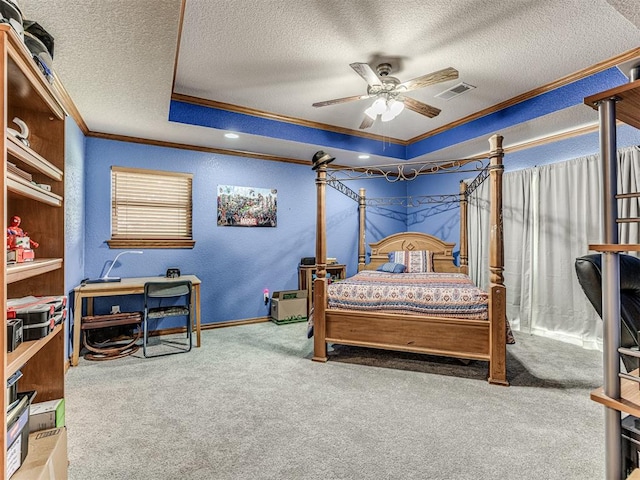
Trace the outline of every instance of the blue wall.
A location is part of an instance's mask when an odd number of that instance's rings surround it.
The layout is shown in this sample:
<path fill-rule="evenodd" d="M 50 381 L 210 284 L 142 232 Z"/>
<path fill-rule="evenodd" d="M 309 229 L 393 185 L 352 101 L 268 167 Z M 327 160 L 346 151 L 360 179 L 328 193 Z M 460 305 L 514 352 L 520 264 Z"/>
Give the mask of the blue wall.
<path fill-rule="evenodd" d="M 184 274 L 196 274 L 202 281 L 202 320 L 204 324 L 269 316 L 269 311 L 263 300 L 263 290 L 275 291 L 297 289 L 297 266 L 301 257 L 315 256 L 315 173 L 308 166 L 92 138 L 84 139 L 75 125 L 68 127 L 66 180 L 67 236 L 66 282 L 68 291 L 78 284 L 81 278 L 101 276 L 120 250 L 110 250 L 106 242 L 110 237 L 110 169 L 111 165 L 193 173 L 193 233 L 196 244 L 193 249 L 146 249 L 144 255 L 125 255 L 111 273 L 117 277 L 162 275 L 168 267 L 179 267 Z M 457 206 L 449 209 L 427 205 L 418 208 L 386 207 L 367 207 L 366 243 L 374 242 L 393 233 L 410 230 L 430 233 L 459 245 L 459 212 Z M 278 189 L 278 226 L 274 228 L 219 227 L 216 223 L 216 188 L 220 184 Z M 327 255 L 347 265 L 347 275 L 355 274 L 357 266 L 358 203 L 327 186 Z M 367 198 L 450 194 L 458 192 L 460 180 L 475 177 L 475 172 L 454 175 L 423 176 L 412 182 L 387 183 L 383 180 L 349 181 L 344 184 L 355 192 L 364 186 Z M 598 152 L 598 141 L 595 133 L 504 156 L 506 170 L 560 161 Z M 120 305 L 122 310 L 140 310 L 141 298 L 129 297 L 96 299 L 96 313 L 107 313 L 112 305 Z M 618 128 L 620 147 L 640 143 L 640 131 L 623 126 Z M 157 327 L 168 328 L 175 325 L 164 323 Z M 84 231 L 78 220 L 84 216 Z"/>
<path fill-rule="evenodd" d="M 473 139 L 485 136 L 488 137 L 492 134 L 560 110 L 563 110 L 576 105 L 582 105 L 585 97 L 619 86 L 628 82 L 627 78 L 616 66 L 562 86 L 463 124 L 422 140 L 413 143 L 407 147 L 407 159 L 413 158 Z"/>
<path fill-rule="evenodd" d="M 442 205 L 434 204 L 407 209 L 407 230 L 432 234 L 445 241 L 455 243 L 454 252 L 459 251 L 459 204 L 452 204 L 448 208 Z M 459 183 L 463 179 L 476 177 L 476 173 L 461 173 L 457 174 L 446 174 L 431 176 L 430 175 L 419 177 L 415 180 L 407 183 L 407 196 L 446 195 L 457 194 L 459 190 Z"/>
<path fill-rule="evenodd" d="M 86 139 L 86 151 L 82 150 L 81 134 L 75 128 L 69 136 L 73 146 L 71 165 L 67 165 L 67 181 L 74 182 L 82 175 L 81 154 L 85 156 L 84 235 L 78 224 L 83 205 L 81 190 L 69 188 L 66 201 L 68 210 L 67 228 L 72 231 L 68 239 L 67 273 L 71 289 L 82 277 L 100 277 L 120 250 L 110 250 L 106 242 L 110 237 L 110 169 L 112 165 L 193 173 L 193 233 L 196 244 L 194 249 L 146 249 L 144 255 L 124 255 L 111 273 L 117 276 L 145 276 L 162 275 L 168 267 L 178 267 L 186 274 L 196 274 L 202 281 L 202 319 L 204 324 L 269 316 L 268 306 L 264 305 L 262 293 L 265 288 L 271 291 L 297 289 L 297 266 L 301 257 L 315 256 L 315 173 L 307 166 L 92 138 Z M 430 233 L 459 246 L 459 212 L 457 206 L 447 210 L 430 204 L 418 208 L 384 207 L 367 207 L 366 243 L 373 242 L 393 233 L 409 230 Z M 219 227 L 216 223 L 216 187 L 221 184 L 273 188 L 278 190 L 278 227 L 272 228 Z M 350 276 L 357 269 L 358 203 L 327 186 L 327 255 L 345 263 Z M 349 181 L 344 184 L 357 193 L 361 186 L 366 188 L 366 198 L 449 194 L 458 192 L 460 180 L 475 177 L 475 172 L 454 175 L 423 176 L 412 182 L 387 183 L 383 180 Z M 506 170 L 513 169 L 512 165 L 545 164 L 597 152 L 597 134 L 592 134 L 505 156 Z M 124 310 L 140 310 L 142 299 L 133 297 L 96 299 L 96 312 L 107 313 L 112 305 L 118 305 Z M 620 145 L 640 143 L 640 133 L 634 129 L 619 127 Z M 158 328 L 168 328 L 175 325 L 166 322 Z M 81 253 L 84 249 L 84 266 Z"/>
<path fill-rule="evenodd" d="M 298 289 L 297 267 L 301 257 L 315 255 L 316 188 L 314 183 L 315 173 L 307 166 L 92 138 L 87 138 L 85 173 L 85 277 L 99 277 L 120 250 L 110 250 L 105 242 L 110 238 L 110 169 L 111 165 L 193 173 L 193 235 L 196 242 L 194 249 L 146 249 L 143 255 L 124 255 L 110 274 L 115 277 L 163 275 L 168 267 L 179 267 L 184 274 L 196 274 L 202 281 L 202 320 L 204 324 L 268 316 L 269 310 L 263 301 L 263 289 L 272 291 Z M 277 189 L 278 215 L 277 228 L 218 227 L 216 223 L 216 185 L 234 185 Z M 348 275 L 355 273 L 357 261 L 358 210 L 356 202 L 329 187 L 327 191 L 327 255 L 347 264 Z M 393 233 L 406 230 L 404 221 L 372 213 L 367 241 L 373 241 Z M 364 185 L 373 196 L 405 196 L 405 186 L 370 179 Z M 120 305 L 122 310 L 140 310 L 140 298 L 122 297 L 96 300 L 96 313 L 109 311 L 111 305 Z M 356 191 L 362 186 L 350 181 L 348 187 Z M 160 324 L 158 328 L 168 328 L 171 324 Z"/>
<path fill-rule="evenodd" d="M 84 173 L 85 157 L 85 139 L 83 133 L 72 119 L 67 118 L 65 124 L 65 173 L 64 177 L 65 187 L 64 205 L 65 211 L 65 256 L 64 265 L 65 269 L 64 290 L 67 294 L 69 299 L 69 306 L 73 305 L 73 290 L 84 277 L 85 239 L 85 201 L 84 190 L 85 177 Z M 68 339 L 71 325 L 71 319 L 66 324 Z M 68 342 L 65 349 L 70 352 L 70 342 Z"/>

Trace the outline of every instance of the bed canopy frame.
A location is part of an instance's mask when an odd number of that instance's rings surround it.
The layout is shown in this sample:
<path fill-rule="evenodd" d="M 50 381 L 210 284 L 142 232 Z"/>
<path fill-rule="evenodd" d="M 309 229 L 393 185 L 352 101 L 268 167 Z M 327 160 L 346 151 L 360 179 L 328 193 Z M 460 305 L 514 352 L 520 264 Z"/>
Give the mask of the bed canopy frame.
<path fill-rule="evenodd" d="M 490 150 L 486 156 L 435 163 L 409 163 L 359 168 L 332 167 L 326 163 L 315 166 L 317 195 L 316 262 L 316 278 L 314 282 L 314 352 L 312 361 L 327 362 L 327 343 L 332 343 L 489 361 L 488 382 L 508 386 L 506 375 L 506 292 L 503 273 L 504 266 L 502 210 L 503 137 L 496 134 L 489 138 Z M 467 198 L 487 177 L 491 184 L 490 216 L 489 287 L 488 321 L 457 318 L 350 310 L 328 308 L 326 269 L 326 186 L 329 185 L 357 201 L 359 206 L 359 220 L 358 271 L 375 268 L 388 260 L 388 252 L 395 250 L 428 250 L 432 252 L 435 272 L 453 272 L 468 273 Z M 365 213 L 367 205 L 381 205 L 381 199 L 366 199 L 364 188 L 358 194 L 344 185 L 339 176 L 348 180 L 383 178 L 391 182 L 412 180 L 422 175 L 457 172 L 479 171 L 474 181 L 468 184 L 461 182 L 459 194 L 387 200 L 386 204 L 403 206 L 436 202 L 444 203 L 460 202 L 460 267 L 454 265 L 453 252 L 454 245 L 427 234 L 412 232 L 394 234 L 370 245 L 371 251 L 370 261 L 366 264 L 365 231 Z"/>

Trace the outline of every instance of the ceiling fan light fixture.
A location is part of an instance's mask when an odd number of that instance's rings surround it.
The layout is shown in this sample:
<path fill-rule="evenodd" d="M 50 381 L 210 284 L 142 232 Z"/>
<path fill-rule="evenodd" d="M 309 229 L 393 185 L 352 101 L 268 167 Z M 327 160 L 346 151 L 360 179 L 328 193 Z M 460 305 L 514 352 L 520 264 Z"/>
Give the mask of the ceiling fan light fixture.
<path fill-rule="evenodd" d="M 374 120 L 377 118 L 377 113 L 374 111 L 372 106 L 370 106 L 370 107 L 366 109 L 364 113 L 370 118 Z"/>
<path fill-rule="evenodd" d="M 382 114 L 386 112 L 387 108 L 385 99 L 381 97 L 378 97 L 373 103 L 370 107 L 375 114 Z"/>
<path fill-rule="evenodd" d="M 394 115 L 394 117 L 398 115 L 403 111 L 405 107 L 404 102 L 395 99 L 391 99 L 388 103 L 388 108 L 390 112 Z"/>
<path fill-rule="evenodd" d="M 381 115 L 381 120 L 382 122 L 386 122 L 390 121 L 394 119 L 396 115 L 395 116 L 391 110 L 387 110 L 386 112 Z"/>

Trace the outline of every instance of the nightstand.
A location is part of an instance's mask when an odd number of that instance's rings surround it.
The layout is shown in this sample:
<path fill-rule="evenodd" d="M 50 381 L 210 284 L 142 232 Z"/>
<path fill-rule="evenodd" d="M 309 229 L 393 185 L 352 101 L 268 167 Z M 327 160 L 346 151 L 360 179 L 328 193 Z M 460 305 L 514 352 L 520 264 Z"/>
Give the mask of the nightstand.
<path fill-rule="evenodd" d="M 298 290 L 307 290 L 307 317 L 313 305 L 313 278 L 316 272 L 316 265 L 299 265 L 299 279 Z M 346 265 L 340 264 L 326 265 L 326 270 L 332 280 L 337 280 L 346 278 Z"/>

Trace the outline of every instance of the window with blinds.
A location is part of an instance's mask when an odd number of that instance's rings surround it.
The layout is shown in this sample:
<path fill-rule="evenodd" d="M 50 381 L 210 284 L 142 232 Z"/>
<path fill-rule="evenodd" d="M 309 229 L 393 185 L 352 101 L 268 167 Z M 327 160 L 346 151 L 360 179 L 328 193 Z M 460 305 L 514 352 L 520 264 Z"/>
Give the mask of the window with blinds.
<path fill-rule="evenodd" d="M 192 174 L 129 168 L 112 166 L 111 171 L 111 224 L 112 228 L 111 239 L 107 242 L 111 248 L 192 248 L 195 243 L 192 238 Z"/>

